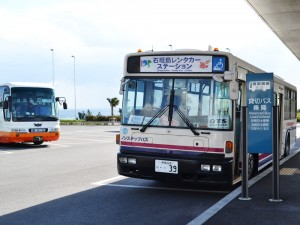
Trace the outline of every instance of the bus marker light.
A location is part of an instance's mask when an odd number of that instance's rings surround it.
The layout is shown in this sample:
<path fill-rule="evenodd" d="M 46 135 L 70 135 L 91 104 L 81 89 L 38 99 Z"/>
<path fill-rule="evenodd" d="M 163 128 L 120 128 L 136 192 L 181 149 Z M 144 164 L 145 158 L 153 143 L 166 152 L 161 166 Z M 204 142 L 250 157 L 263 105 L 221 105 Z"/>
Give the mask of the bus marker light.
<path fill-rule="evenodd" d="M 201 165 L 201 170 L 204 171 L 210 171 L 210 165 L 202 164 Z"/>
<path fill-rule="evenodd" d="M 128 164 L 136 164 L 136 159 L 134 158 L 128 158 Z"/>
<path fill-rule="evenodd" d="M 120 144 L 120 134 L 116 134 L 116 144 Z"/>
<path fill-rule="evenodd" d="M 226 145 L 225 150 L 226 153 L 232 153 L 233 149 L 233 143 L 230 141 L 226 141 Z"/>
<path fill-rule="evenodd" d="M 120 164 L 121 163 L 127 163 L 128 162 L 127 157 L 119 157 Z"/>
<path fill-rule="evenodd" d="M 213 171 L 216 172 L 222 172 L 222 167 L 219 165 L 213 165 L 212 168 Z"/>

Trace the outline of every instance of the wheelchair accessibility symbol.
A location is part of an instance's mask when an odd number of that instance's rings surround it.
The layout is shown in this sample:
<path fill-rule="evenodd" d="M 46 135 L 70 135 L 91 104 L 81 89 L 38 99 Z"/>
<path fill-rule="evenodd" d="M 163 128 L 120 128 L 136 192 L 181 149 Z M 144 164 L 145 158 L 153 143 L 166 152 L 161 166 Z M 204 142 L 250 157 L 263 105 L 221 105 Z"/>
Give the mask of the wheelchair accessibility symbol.
<path fill-rule="evenodd" d="M 223 57 L 214 57 L 213 60 L 213 72 L 224 72 L 225 70 L 225 58 Z"/>

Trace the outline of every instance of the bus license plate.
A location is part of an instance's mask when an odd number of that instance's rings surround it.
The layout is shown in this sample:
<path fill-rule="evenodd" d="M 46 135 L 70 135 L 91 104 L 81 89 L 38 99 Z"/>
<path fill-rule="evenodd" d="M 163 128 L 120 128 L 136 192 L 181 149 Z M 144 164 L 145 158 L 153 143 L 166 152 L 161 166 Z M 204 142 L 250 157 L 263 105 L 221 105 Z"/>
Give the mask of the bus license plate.
<path fill-rule="evenodd" d="M 157 160 L 155 160 L 155 172 L 167 173 L 178 174 L 178 162 L 176 161 Z"/>

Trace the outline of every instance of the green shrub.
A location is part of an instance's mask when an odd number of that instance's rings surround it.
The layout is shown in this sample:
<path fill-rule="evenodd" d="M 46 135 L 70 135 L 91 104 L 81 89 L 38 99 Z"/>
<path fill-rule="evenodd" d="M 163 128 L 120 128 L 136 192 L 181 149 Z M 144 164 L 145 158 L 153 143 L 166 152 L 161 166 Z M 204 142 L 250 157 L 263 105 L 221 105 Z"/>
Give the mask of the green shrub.
<path fill-rule="evenodd" d="M 86 115 L 85 118 L 86 121 L 110 121 L 111 116 L 107 116 L 99 115 L 96 116 L 92 115 Z M 115 117 L 117 121 L 120 121 L 121 120 L 121 116 L 114 116 L 114 119 Z"/>

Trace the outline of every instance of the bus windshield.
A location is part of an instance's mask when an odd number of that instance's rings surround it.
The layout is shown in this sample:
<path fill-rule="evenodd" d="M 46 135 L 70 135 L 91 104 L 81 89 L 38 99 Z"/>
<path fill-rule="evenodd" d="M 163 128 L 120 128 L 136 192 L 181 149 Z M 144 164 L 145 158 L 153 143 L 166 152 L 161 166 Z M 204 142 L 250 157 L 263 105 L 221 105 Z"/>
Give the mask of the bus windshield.
<path fill-rule="evenodd" d="M 53 89 L 47 88 L 35 88 L 19 87 L 15 87 L 11 89 L 11 109 L 12 121 L 18 122 L 35 121 L 57 121 L 58 119 L 56 107 L 56 103 Z"/>
<path fill-rule="evenodd" d="M 122 112 L 122 123 L 125 125 L 146 125 L 158 127 L 172 127 L 189 128 L 191 123 L 194 128 L 206 129 L 232 130 L 232 102 L 229 97 L 229 84 L 217 82 L 210 78 L 135 78 L 127 78 L 124 84 L 124 90 Z"/>

